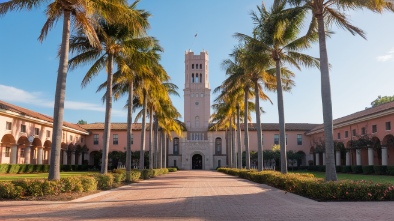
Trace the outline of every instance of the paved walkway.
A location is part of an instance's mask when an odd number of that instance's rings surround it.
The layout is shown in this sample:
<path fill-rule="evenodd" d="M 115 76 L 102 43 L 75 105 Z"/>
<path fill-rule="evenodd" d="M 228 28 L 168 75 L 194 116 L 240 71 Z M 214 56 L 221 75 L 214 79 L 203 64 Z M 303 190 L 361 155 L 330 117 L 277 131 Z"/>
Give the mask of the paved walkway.
<path fill-rule="evenodd" d="M 322 203 L 311 200 L 264 185 L 254 183 L 213 171 L 179 171 L 156 178 L 109 191 L 99 193 L 68 202 L 26 201 L 6 201 L 0 202 L 0 220 L 113 220 L 224 220 L 304 220 L 355 220 L 359 221 L 366 220 L 394 220 L 394 202 L 329 202 Z"/>

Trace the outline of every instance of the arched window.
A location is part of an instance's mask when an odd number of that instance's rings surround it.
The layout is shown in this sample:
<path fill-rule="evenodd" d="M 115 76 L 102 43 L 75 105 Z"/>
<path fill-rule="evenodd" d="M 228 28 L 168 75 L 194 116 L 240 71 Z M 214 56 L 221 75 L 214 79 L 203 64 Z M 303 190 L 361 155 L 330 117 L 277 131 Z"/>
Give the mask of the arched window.
<path fill-rule="evenodd" d="M 175 155 L 179 155 L 179 138 L 174 138 L 173 145 L 173 154 Z"/>
<path fill-rule="evenodd" d="M 222 153 L 222 139 L 218 137 L 218 138 L 215 139 L 215 151 L 216 155 L 221 155 Z"/>
<path fill-rule="evenodd" d="M 200 84 L 202 81 L 202 74 L 200 72 Z"/>
<path fill-rule="evenodd" d="M 194 83 L 194 73 L 192 73 L 192 83 Z"/>

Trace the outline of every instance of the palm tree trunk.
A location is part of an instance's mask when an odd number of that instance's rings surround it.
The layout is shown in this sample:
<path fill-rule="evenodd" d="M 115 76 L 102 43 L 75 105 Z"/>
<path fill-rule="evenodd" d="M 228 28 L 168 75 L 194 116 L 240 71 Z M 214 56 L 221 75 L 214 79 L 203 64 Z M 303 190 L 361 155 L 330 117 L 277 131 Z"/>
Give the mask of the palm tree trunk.
<path fill-rule="evenodd" d="M 280 136 L 279 134 L 280 141 L 280 145 L 281 165 L 281 173 L 286 175 L 287 171 L 287 167 L 286 136 L 285 127 L 284 108 L 283 93 L 281 81 L 281 66 L 280 61 L 278 58 L 276 61 L 276 72 L 277 92 L 278 108 L 279 122 L 279 126 Z"/>
<path fill-rule="evenodd" d="M 149 117 L 149 149 L 149 169 L 153 169 L 153 161 L 154 155 L 152 147 L 153 139 L 153 117 L 152 108 L 150 108 Z M 156 151 L 155 152 L 156 154 Z"/>
<path fill-rule="evenodd" d="M 323 110 L 324 130 L 325 141 L 326 153 L 326 181 L 336 181 L 337 177 L 335 163 L 334 147 L 333 138 L 333 128 L 332 109 L 331 88 L 330 84 L 329 67 L 328 59 L 324 26 L 324 22 L 323 15 L 316 15 L 318 23 L 319 46 L 320 58 L 321 82 L 322 106 Z"/>
<path fill-rule="evenodd" d="M 234 117 L 232 117 L 232 122 L 234 122 L 234 127 L 231 128 L 233 132 L 232 133 L 232 150 L 233 164 L 233 168 L 236 168 L 237 167 L 237 163 L 236 148 L 236 137 L 235 122 L 235 115 L 233 115 Z"/>
<path fill-rule="evenodd" d="M 162 143 L 163 157 L 163 168 L 167 168 L 167 135 L 163 130 L 163 139 Z"/>
<path fill-rule="evenodd" d="M 159 122 L 157 122 L 157 139 L 161 141 L 159 142 L 161 143 L 157 145 L 158 151 L 157 149 L 157 153 L 158 157 L 157 158 L 159 162 L 158 161 L 159 166 L 158 167 L 159 169 L 163 168 L 163 150 L 161 144 L 162 139 L 163 141 L 163 133 L 159 133 Z M 160 139 L 159 138 L 160 135 Z"/>
<path fill-rule="evenodd" d="M 127 124 L 127 136 L 126 155 L 126 182 L 130 182 L 131 180 L 131 153 L 132 133 L 132 118 L 133 98 L 133 80 L 130 80 L 129 82 L 128 101 L 128 105 Z"/>
<path fill-rule="evenodd" d="M 230 136 L 229 143 L 230 143 L 229 148 L 230 148 L 229 150 L 229 154 L 230 164 L 229 162 L 230 168 L 231 168 L 235 167 L 233 165 L 233 145 L 234 147 L 233 142 L 233 131 L 232 126 L 233 128 L 232 123 L 232 116 L 230 119 L 230 125 L 229 132 Z"/>
<path fill-rule="evenodd" d="M 250 169 L 250 154 L 249 145 L 248 126 L 248 89 L 249 91 L 248 87 L 245 87 L 244 90 L 244 128 L 244 143 L 246 154 L 246 169 Z"/>
<path fill-rule="evenodd" d="M 240 119 L 240 108 L 238 103 L 236 107 L 237 111 L 237 138 L 238 150 L 238 168 L 241 169 L 242 167 L 242 151 L 241 140 L 241 136 Z"/>
<path fill-rule="evenodd" d="M 48 176 L 48 180 L 60 180 L 60 156 L 61 148 L 62 130 L 64 110 L 64 106 L 66 86 L 66 81 L 68 69 L 68 56 L 69 50 L 70 28 L 70 22 L 71 12 L 66 10 L 65 9 L 64 14 L 63 29 L 59 63 L 57 80 L 55 96 L 54 111 L 53 118 L 53 130 L 52 139 L 51 154 L 50 167 Z"/>
<path fill-rule="evenodd" d="M 112 100 L 112 81 L 113 77 L 112 73 L 113 65 L 113 55 L 109 53 L 108 57 L 107 70 L 107 83 L 106 100 L 106 104 L 105 121 L 104 126 L 103 143 L 102 164 L 101 169 L 101 173 L 105 175 L 108 171 L 108 162 L 109 144 L 111 128 L 111 122 Z"/>
<path fill-rule="evenodd" d="M 155 153 L 154 157 L 155 163 L 155 168 L 158 168 L 158 156 L 159 158 L 158 149 L 158 120 L 156 115 L 154 118 L 154 149 Z"/>
<path fill-rule="evenodd" d="M 255 106 L 256 118 L 257 134 L 257 138 L 258 156 L 258 171 L 262 171 L 263 169 L 263 157 L 262 142 L 261 140 L 262 136 L 261 121 L 260 116 L 259 93 L 258 80 L 257 78 L 252 81 L 254 81 L 255 93 Z"/>
<path fill-rule="evenodd" d="M 143 110 L 142 125 L 141 138 L 140 155 L 140 162 L 139 169 L 142 170 L 145 168 L 144 165 L 144 160 L 145 142 L 146 126 L 147 102 L 147 97 L 145 89 L 143 92 Z"/>

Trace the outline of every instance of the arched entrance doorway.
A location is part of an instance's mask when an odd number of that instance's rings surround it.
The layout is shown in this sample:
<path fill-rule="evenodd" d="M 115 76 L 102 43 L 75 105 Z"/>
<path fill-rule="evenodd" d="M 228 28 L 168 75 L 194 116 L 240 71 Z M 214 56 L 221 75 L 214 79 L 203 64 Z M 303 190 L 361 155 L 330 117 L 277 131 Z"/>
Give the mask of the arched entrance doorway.
<path fill-rule="evenodd" d="M 199 154 L 195 154 L 194 156 L 193 154 L 192 161 L 192 169 L 202 169 L 202 156 Z"/>

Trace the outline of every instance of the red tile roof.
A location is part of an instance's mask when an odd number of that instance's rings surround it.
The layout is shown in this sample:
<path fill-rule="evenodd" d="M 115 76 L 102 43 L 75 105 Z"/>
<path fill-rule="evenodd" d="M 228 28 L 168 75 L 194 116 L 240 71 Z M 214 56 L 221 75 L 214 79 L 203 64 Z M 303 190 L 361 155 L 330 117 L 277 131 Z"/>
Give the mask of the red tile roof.
<path fill-rule="evenodd" d="M 26 116 L 49 122 L 49 123 L 53 123 L 53 118 L 49 116 L 36 112 L 30 110 L 14 105 L 8 103 L 0 100 L 0 109 L 1 109 L 13 112 L 23 116 Z M 63 124 L 64 127 L 66 127 L 85 133 L 87 133 L 87 131 L 76 124 L 70 123 L 64 121 Z"/>
<path fill-rule="evenodd" d="M 79 125 L 86 130 L 104 130 L 104 123 L 90 123 L 92 124 Z M 111 123 L 111 130 L 127 130 L 127 123 Z M 132 128 L 132 130 L 141 130 L 142 128 L 142 124 L 140 123 L 133 123 Z M 146 128 L 149 129 L 149 124 L 146 124 Z"/>
<path fill-rule="evenodd" d="M 318 126 L 318 124 L 298 123 L 286 123 L 285 126 L 286 131 L 308 131 Z M 277 123 L 262 123 L 262 130 L 265 131 L 279 131 L 279 124 Z M 257 124 L 255 123 L 249 123 L 248 126 L 250 131 L 254 131 L 257 130 Z M 242 131 L 244 129 L 244 125 L 242 124 L 241 123 L 241 127 Z"/>
<path fill-rule="evenodd" d="M 382 104 L 378 106 L 366 109 L 340 118 L 333 120 L 333 123 L 334 127 L 337 125 L 352 121 L 357 119 L 374 115 L 382 113 L 386 111 L 393 110 L 394 112 L 394 101 L 388 103 Z M 324 125 L 322 124 L 321 124 L 314 128 L 310 131 L 307 133 L 312 133 L 321 130 L 323 130 Z"/>

